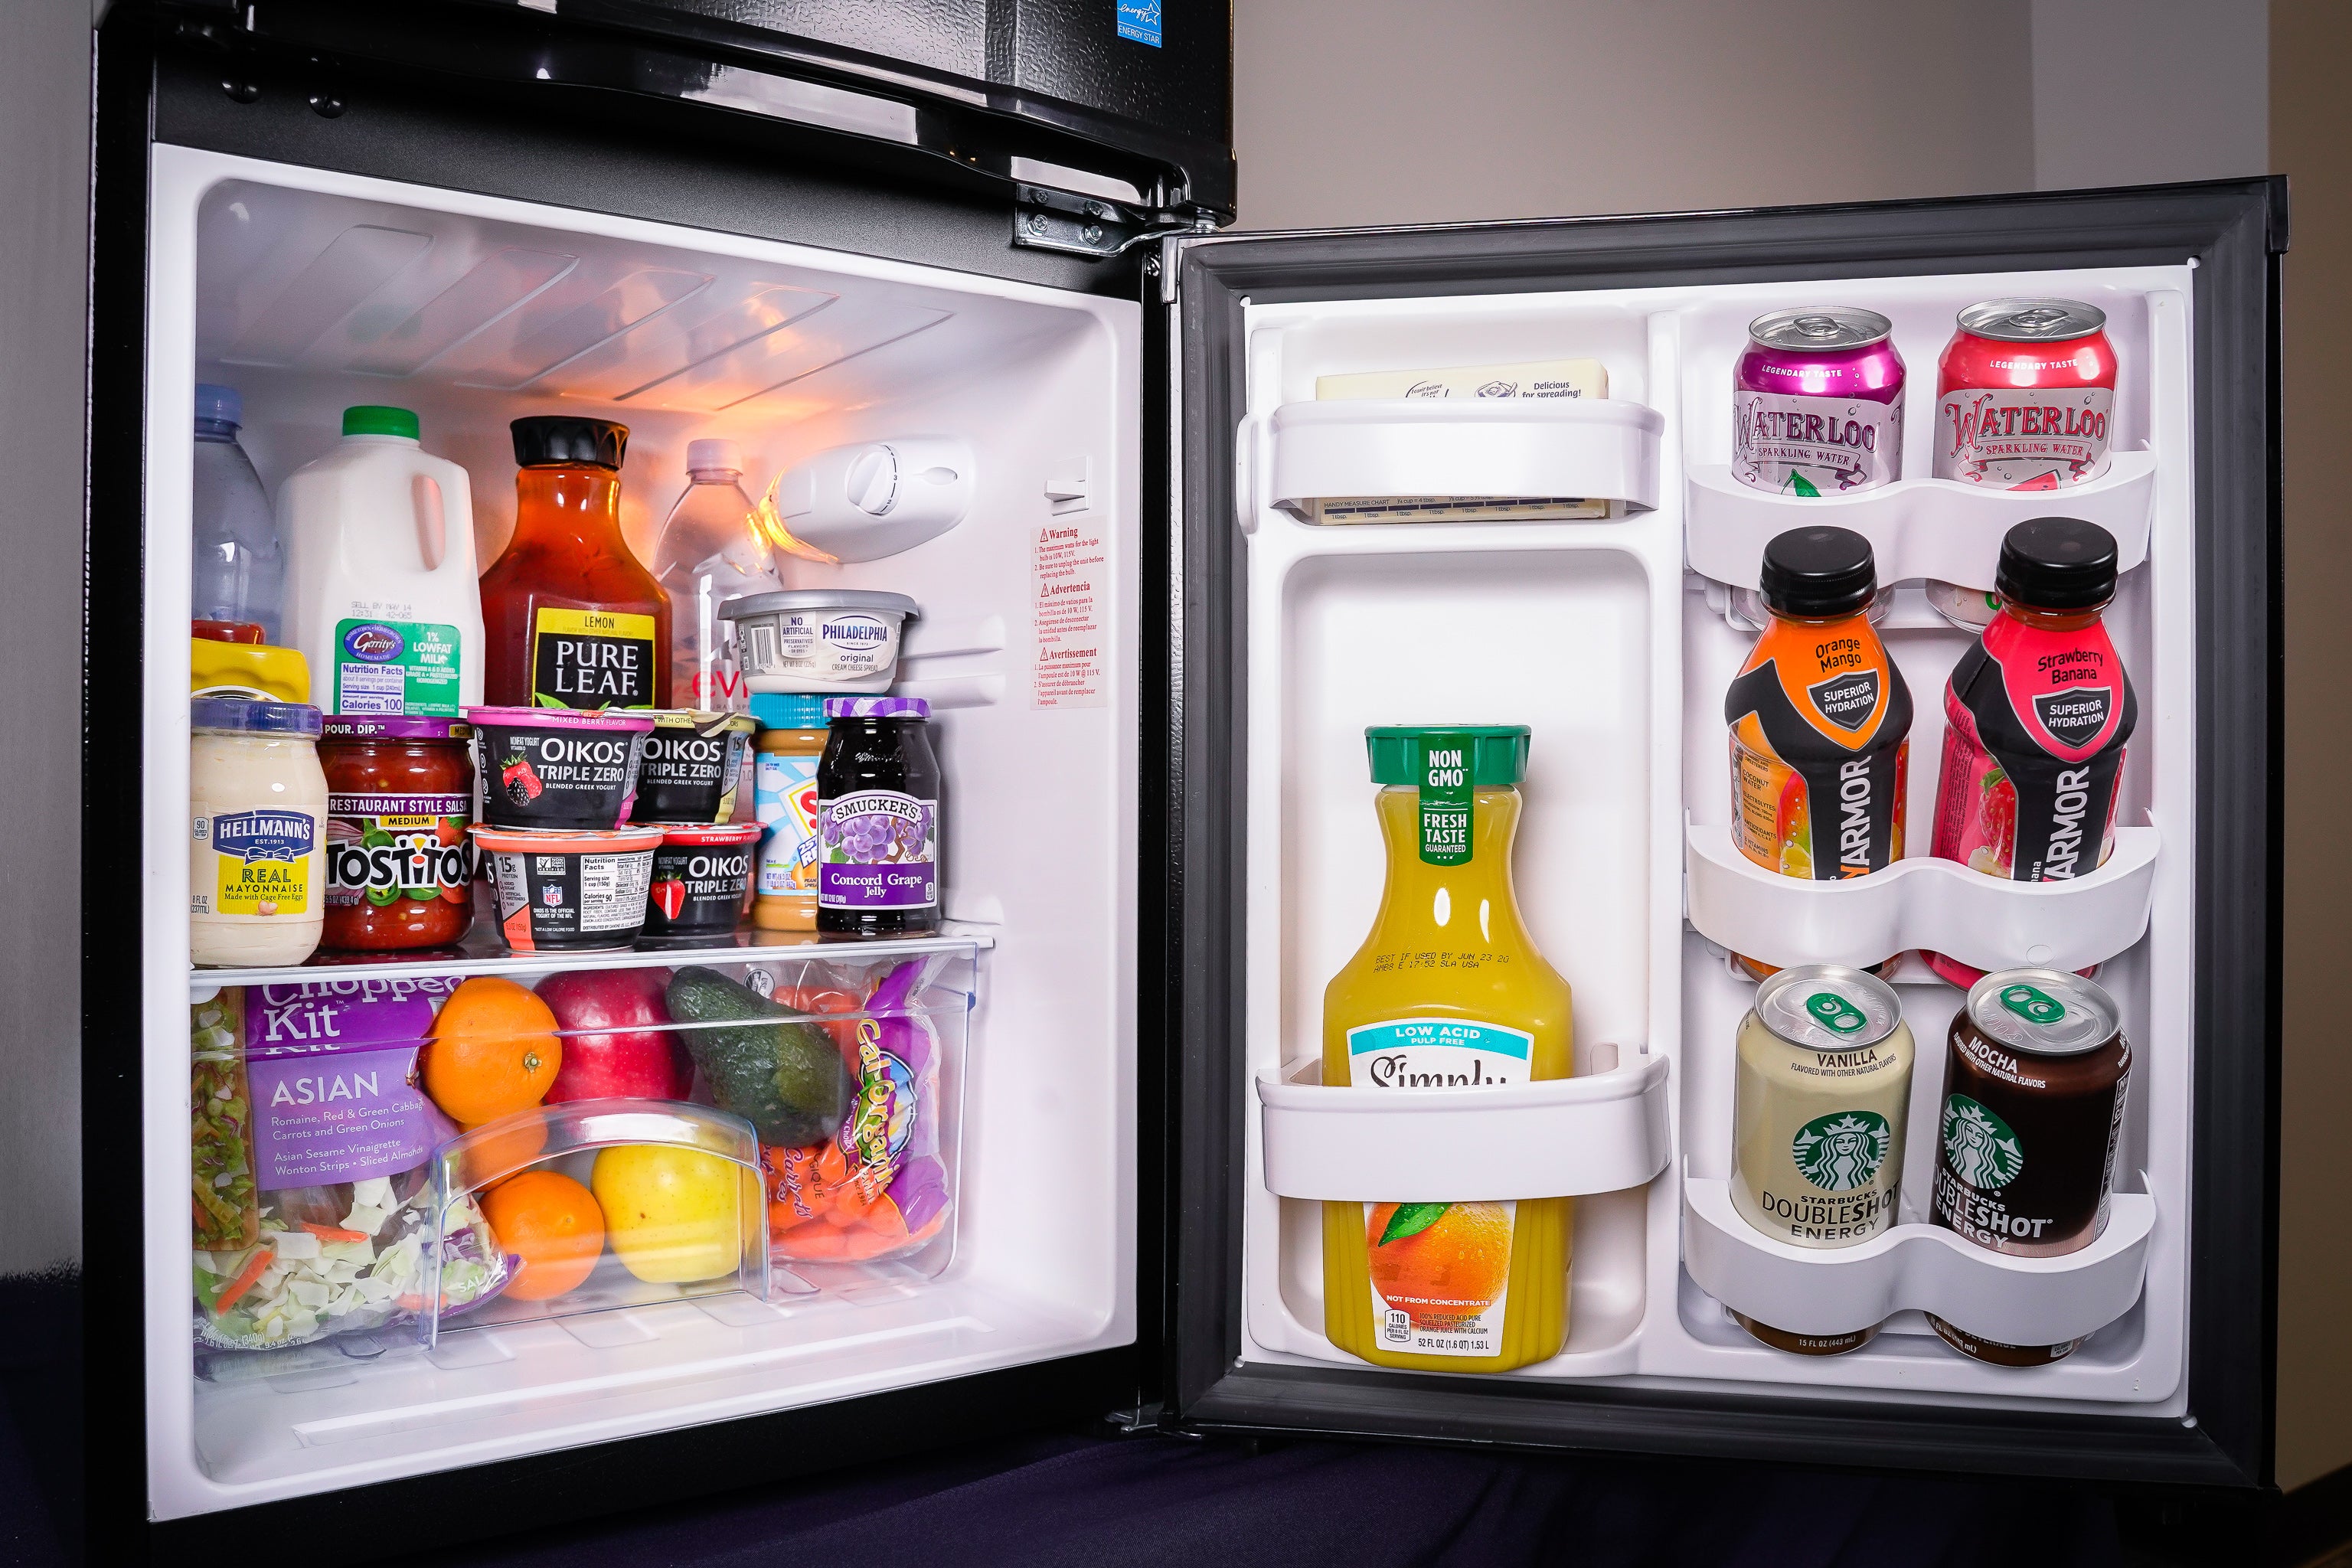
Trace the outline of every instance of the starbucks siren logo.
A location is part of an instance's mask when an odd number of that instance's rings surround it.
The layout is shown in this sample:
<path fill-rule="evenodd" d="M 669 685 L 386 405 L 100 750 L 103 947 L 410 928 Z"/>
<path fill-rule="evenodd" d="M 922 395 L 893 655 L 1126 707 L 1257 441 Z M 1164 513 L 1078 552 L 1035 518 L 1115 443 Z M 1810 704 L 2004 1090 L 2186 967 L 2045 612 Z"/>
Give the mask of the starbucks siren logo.
<path fill-rule="evenodd" d="M 1944 1159 L 1955 1176 L 1978 1191 L 1997 1191 L 2017 1178 L 2025 1162 L 2021 1142 L 2011 1129 L 1997 1115 L 1969 1096 L 1954 1094 L 1948 1097 L 1943 1122 Z"/>
<path fill-rule="evenodd" d="M 1833 1194 L 1853 1191 L 1867 1185 L 1878 1172 L 1891 1147 L 1891 1129 L 1885 1118 L 1869 1110 L 1834 1112 L 1813 1120 L 1801 1126 L 1791 1143 L 1791 1155 L 1801 1173 L 1817 1189 Z"/>

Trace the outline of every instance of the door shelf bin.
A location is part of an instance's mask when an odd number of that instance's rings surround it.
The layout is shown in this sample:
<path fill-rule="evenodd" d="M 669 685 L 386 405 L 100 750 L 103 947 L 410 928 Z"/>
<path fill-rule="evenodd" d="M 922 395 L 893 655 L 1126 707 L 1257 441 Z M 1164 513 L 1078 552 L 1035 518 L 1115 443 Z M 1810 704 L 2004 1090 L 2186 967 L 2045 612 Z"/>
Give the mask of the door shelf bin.
<path fill-rule="evenodd" d="M 1833 1335 L 1877 1325 L 1902 1309 L 1927 1310 L 1977 1337 L 2011 1345 L 2051 1344 L 2086 1336 L 2126 1313 L 2141 1294 L 2149 1243 L 2157 1219 L 2155 1199 L 2143 1193 L 2116 1193 L 2105 1232 L 2086 1249 L 2059 1257 L 2031 1258 L 1995 1254 L 1938 1226 L 1903 1223 L 1856 1247 L 1818 1249 L 1799 1247 L 1760 1234 L 1735 1211 L 1727 1181 L 1686 1177 L 1683 1184 L 1683 1261 L 1693 1281 L 1718 1301 L 1760 1322 L 1795 1333 Z"/>
<path fill-rule="evenodd" d="M 1370 1202 L 1471 1202 L 1597 1194 L 1641 1186 L 1664 1168 L 1670 1155 L 1668 1060 L 1642 1047 L 1611 1070 L 1580 1077 L 1465 1092 L 1457 1089 L 1369 1091 L 1321 1085 L 1319 1062 L 1310 1062 L 1287 1080 L 1258 1078 L 1265 1185 L 1276 1194 L 1288 1198 Z"/>
<path fill-rule="evenodd" d="M 1308 501 L 1324 498 L 1434 497 L 1608 500 L 1645 510 L 1657 506 L 1663 416 L 1644 405 L 1620 399 L 1379 399 L 1296 402 L 1280 405 L 1265 420 L 1243 420 L 1237 437 L 1236 508 L 1242 528 L 1254 530 L 1260 506 L 1273 506 L 1301 516 Z"/>
<path fill-rule="evenodd" d="M 1787 529 L 1828 522 L 1860 532 L 1871 542 L 1880 584 L 1930 579 L 1990 589 L 2002 538 L 2014 523 L 2055 513 L 2097 522 L 2116 538 L 2120 570 L 2137 568 L 2147 557 L 2155 489 L 2157 456 L 2146 450 L 2111 453 L 2109 470 L 2094 480 L 2061 490 L 1999 490 L 1934 478 L 1910 479 L 1856 493 L 1791 499 L 1746 486 L 1723 464 L 1693 466 L 1688 478 L 1686 534 L 1689 564 L 1703 576 L 1738 587 L 1758 588 L 1761 554 L 1768 541 Z"/>
<path fill-rule="evenodd" d="M 2117 828 L 2114 851 L 2105 864 L 2081 877 L 2062 881 L 2018 882 L 1984 875 L 1955 861 L 1917 856 L 1866 876 L 1841 881 L 1817 881 L 1780 876 L 1753 863 L 1734 846 L 1727 826 L 1690 825 L 1685 846 L 1689 922 L 1701 935 L 1736 952 L 1777 965 L 1826 962 L 1867 966 L 1913 948 L 1938 952 L 1985 971 L 2025 965 L 2074 970 L 2108 960 L 2137 942 L 2147 928 L 2160 837 L 2155 826 Z"/>

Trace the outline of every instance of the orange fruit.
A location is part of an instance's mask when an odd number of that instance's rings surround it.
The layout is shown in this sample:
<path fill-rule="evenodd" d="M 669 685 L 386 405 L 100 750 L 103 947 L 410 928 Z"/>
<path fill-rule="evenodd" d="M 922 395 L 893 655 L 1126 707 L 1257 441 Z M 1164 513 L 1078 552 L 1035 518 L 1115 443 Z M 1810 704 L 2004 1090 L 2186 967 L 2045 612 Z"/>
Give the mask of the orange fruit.
<path fill-rule="evenodd" d="M 562 1060 L 556 1020 L 548 1005 L 526 987 L 499 977 L 478 976 L 463 982 L 444 1004 L 424 1054 L 423 1079 L 426 1092 L 447 1116 L 466 1126 L 490 1121 L 541 1104 Z"/>
<path fill-rule="evenodd" d="M 1496 1203 L 1460 1203 L 1439 1205 L 1384 1204 L 1373 1205 L 1367 1221 L 1368 1265 L 1371 1282 L 1391 1307 L 1405 1311 L 1418 1327 L 1429 1319 L 1459 1317 L 1486 1310 L 1502 1295 L 1508 1278 L 1512 1222 L 1508 1209 Z M 1426 1212 L 1433 1207 L 1441 1210 L 1433 1219 Z M 1398 1210 L 1409 1211 L 1399 1222 Z"/>
<path fill-rule="evenodd" d="M 585 1281 L 604 1249 L 605 1227 L 603 1211 L 591 1191 L 577 1181 L 552 1171 L 530 1169 L 501 1184 L 484 1197 L 481 1206 L 502 1251 L 522 1260 L 505 1294 L 520 1300 L 541 1300 L 563 1295 Z"/>
<path fill-rule="evenodd" d="M 469 1189 L 498 1186 L 518 1173 L 517 1167 L 523 1166 L 541 1152 L 546 1143 L 546 1123 L 535 1116 L 502 1125 L 469 1149 L 461 1165 L 460 1177 Z M 477 1131 L 481 1124 L 465 1128 L 467 1132 Z"/>

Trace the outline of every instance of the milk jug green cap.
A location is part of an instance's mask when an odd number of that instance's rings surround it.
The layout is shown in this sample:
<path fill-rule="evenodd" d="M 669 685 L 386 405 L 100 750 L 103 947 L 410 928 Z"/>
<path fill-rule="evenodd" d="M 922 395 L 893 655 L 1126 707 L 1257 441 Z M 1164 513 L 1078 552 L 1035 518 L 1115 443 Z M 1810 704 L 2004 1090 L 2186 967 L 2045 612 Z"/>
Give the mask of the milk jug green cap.
<path fill-rule="evenodd" d="M 1467 785 L 1516 785 L 1523 780 L 1529 745 L 1530 729 L 1524 725 L 1428 725 L 1368 726 L 1366 735 L 1372 782 L 1385 785 L 1427 785 L 1430 751 L 1461 751 L 1458 764 L 1468 775 L 1459 782 Z"/>
<path fill-rule="evenodd" d="M 421 427 L 417 415 L 408 409 L 384 405 L 353 405 L 343 410 L 341 433 L 346 437 L 365 435 L 399 437 L 413 440 L 421 439 Z"/>

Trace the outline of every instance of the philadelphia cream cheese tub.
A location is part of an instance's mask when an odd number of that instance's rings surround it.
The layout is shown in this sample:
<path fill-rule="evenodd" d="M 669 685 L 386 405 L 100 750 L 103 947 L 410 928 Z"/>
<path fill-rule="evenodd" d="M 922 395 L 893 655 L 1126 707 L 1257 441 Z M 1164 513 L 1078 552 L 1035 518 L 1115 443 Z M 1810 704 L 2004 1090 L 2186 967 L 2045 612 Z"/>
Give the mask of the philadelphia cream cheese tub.
<path fill-rule="evenodd" d="M 894 677 L 903 623 L 919 616 L 917 602 L 905 595 L 863 590 L 790 590 L 735 598 L 719 609 L 719 618 L 734 622 L 738 659 L 751 691 L 806 693 L 879 693 L 887 689 Z"/>

